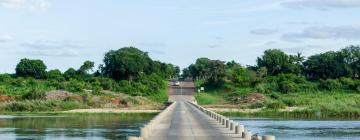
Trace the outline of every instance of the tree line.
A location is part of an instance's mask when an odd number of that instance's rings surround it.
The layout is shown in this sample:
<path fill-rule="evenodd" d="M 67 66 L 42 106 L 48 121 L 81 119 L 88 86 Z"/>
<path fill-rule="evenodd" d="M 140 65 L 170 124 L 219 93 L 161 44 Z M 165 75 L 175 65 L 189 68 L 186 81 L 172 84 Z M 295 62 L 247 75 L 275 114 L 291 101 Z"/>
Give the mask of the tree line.
<path fill-rule="evenodd" d="M 47 70 L 47 67 L 43 61 L 35 59 L 33 60 L 25 58 L 21 59 L 19 63 L 16 65 L 15 72 L 11 77 L 16 78 L 30 78 L 49 82 L 47 85 L 56 89 L 64 89 L 73 92 L 81 92 L 85 89 L 89 89 L 97 93 L 102 90 L 120 91 L 131 95 L 150 96 L 155 96 L 155 98 L 165 98 L 165 96 L 157 97 L 159 92 L 165 89 L 166 85 L 165 80 L 178 76 L 180 72 L 180 68 L 172 64 L 156 61 L 150 58 L 147 52 L 142 51 L 134 47 L 126 47 L 116 50 L 111 50 L 105 54 L 103 61 L 105 62 L 99 65 L 98 69 L 94 71 L 95 64 L 91 61 L 86 61 L 78 68 L 69 68 L 63 74 L 59 69 Z M 10 76 L 2 75 L 1 74 L 0 79 L 8 79 Z"/>
<path fill-rule="evenodd" d="M 330 51 L 323 53 L 313 55 L 306 58 L 300 53 L 294 55 L 286 53 L 279 49 L 271 49 L 265 50 L 264 54 L 257 58 L 256 65 L 252 66 L 242 66 L 238 63 L 234 61 L 227 62 L 218 60 L 211 60 L 207 58 L 198 58 L 195 63 L 183 69 L 183 77 L 190 77 L 194 79 L 206 81 L 204 84 L 210 87 L 220 87 L 229 82 L 237 86 L 254 87 L 259 89 L 259 91 L 265 92 L 268 90 L 286 92 L 293 92 L 301 90 L 314 89 L 337 89 L 341 88 L 360 91 L 359 75 L 360 73 L 360 46 L 350 46 L 338 51 Z"/>

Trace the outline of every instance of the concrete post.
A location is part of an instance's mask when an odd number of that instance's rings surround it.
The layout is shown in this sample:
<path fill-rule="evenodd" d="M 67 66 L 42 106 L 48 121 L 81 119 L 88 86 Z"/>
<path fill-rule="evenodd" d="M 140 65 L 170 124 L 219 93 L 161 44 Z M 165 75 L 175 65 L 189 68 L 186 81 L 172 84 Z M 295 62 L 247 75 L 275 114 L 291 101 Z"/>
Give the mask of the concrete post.
<path fill-rule="evenodd" d="M 234 123 L 231 119 L 230 124 L 230 130 L 233 131 L 234 129 Z"/>
<path fill-rule="evenodd" d="M 225 118 L 222 118 L 222 125 L 225 125 Z"/>
<path fill-rule="evenodd" d="M 148 129 L 144 127 L 140 128 L 140 136 L 143 138 L 147 138 L 148 136 Z"/>
<path fill-rule="evenodd" d="M 229 121 L 230 120 L 226 119 L 226 128 L 229 128 Z"/>
<path fill-rule="evenodd" d="M 263 137 L 262 135 L 262 140 L 275 140 L 275 136 L 268 135 L 264 135 Z"/>
<path fill-rule="evenodd" d="M 251 136 L 252 136 L 251 132 L 247 131 L 248 132 L 243 132 L 242 134 L 242 138 L 244 138 L 246 140 L 251 140 Z"/>
<path fill-rule="evenodd" d="M 139 138 L 134 136 L 129 136 L 128 135 L 127 140 L 139 140 Z"/>
<path fill-rule="evenodd" d="M 242 125 L 238 124 L 237 126 L 236 124 L 235 130 L 235 134 L 240 134 L 242 137 L 242 132 L 243 134 L 245 127 L 244 129 L 244 125 Z"/>

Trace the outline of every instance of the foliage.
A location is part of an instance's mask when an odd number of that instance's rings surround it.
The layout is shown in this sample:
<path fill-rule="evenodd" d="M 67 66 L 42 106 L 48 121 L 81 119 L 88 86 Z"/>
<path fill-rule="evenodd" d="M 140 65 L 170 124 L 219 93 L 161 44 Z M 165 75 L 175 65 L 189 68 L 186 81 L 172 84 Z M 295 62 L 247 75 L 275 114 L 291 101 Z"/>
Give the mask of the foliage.
<path fill-rule="evenodd" d="M 295 55 L 288 55 L 286 54 L 282 51 L 278 49 L 271 49 L 265 51 L 263 56 L 257 58 L 257 67 L 262 68 L 260 67 L 264 67 L 266 68 L 269 75 L 276 75 L 282 73 L 293 73 L 297 74 L 300 73 L 301 66 L 300 65 L 303 60 L 303 56 L 302 58 L 301 54 Z"/>
<path fill-rule="evenodd" d="M 112 50 L 105 54 L 103 72 L 106 75 L 116 80 L 130 80 L 136 79 L 143 73 L 150 73 L 149 69 L 152 61 L 150 57 L 149 58 L 148 53 L 142 51 L 136 48 L 132 47 L 126 47 L 115 51 L 113 50 Z"/>
<path fill-rule="evenodd" d="M 74 68 L 70 68 L 64 72 L 64 76 L 67 80 L 71 79 L 75 79 L 77 76 L 77 72 Z"/>
<path fill-rule="evenodd" d="M 61 71 L 57 69 L 53 70 L 51 70 L 47 72 L 47 79 L 50 79 L 59 81 L 63 81 L 64 80 L 64 76 L 63 78 Z"/>
<path fill-rule="evenodd" d="M 85 61 L 82 66 L 78 69 L 78 73 L 83 74 L 81 75 L 88 74 L 88 72 L 92 70 L 94 66 L 94 62 L 89 61 Z"/>
<path fill-rule="evenodd" d="M 321 80 L 320 83 L 320 88 L 327 90 L 337 90 L 341 88 L 341 83 L 337 80 L 329 79 L 327 80 Z"/>
<path fill-rule="evenodd" d="M 33 89 L 27 93 L 22 96 L 23 99 L 33 100 L 37 100 L 44 99 L 45 95 L 45 91 L 40 90 L 36 88 Z"/>
<path fill-rule="evenodd" d="M 46 76 L 46 68 L 47 68 L 45 64 L 44 64 L 42 60 L 32 60 L 24 58 L 25 59 L 21 59 L 19 63 L 16 66 L 16 74 L 17 76 L 26 77 L 31 77 L 39 79 L 41 78 L 45 78 Z"/>

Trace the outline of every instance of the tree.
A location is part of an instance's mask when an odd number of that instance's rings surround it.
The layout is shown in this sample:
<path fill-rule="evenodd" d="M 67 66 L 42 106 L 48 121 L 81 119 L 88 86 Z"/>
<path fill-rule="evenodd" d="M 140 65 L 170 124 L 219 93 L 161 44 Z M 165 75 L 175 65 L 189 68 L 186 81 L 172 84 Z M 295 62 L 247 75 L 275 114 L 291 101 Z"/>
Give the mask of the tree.
<path fill-rule="evenodd" d="M 104 65 L 103 70 L 104 74 L 116 80 L 130 80 L 138 78 L 142 73 L 148 74 L 152 72 L 150 68 L 150 65 L 152 61 L 147 52 L 144 52 L 136 48 L 132 47 L 126 47 L 115 51 L 113 50 L 109 51 L 105 56 L 104 61 Z"/>
<path fill-rule="evenodd" d="M 93 70 L 94 64 L 94 62 L 90 61 L 85 61 L 82 66 L 78 69 L 78 72 L 81 74 L 88 74 L 89 71 Z"/>
<path fill-rule="evenodd" d="M 300 53 L 297 56 L 289 55 L 286 54 L 282 51 L 278 49 L 270 49 L 265 51 L 263 56 L 257 58 L 257 67 L 259 68 L 264 67 L 266 68 L 269 75 L 277 75 L 283 73 L 290 73 L 299 74 L 301 70 L 301 66 L 300 65 L 303 60 L 303 58 Z"/>
<path fill-rule="evenodd" d="M 63 78 L 61 71 L 57 69 L 53 70 L 50 70 L 47 74 L 47 78 L 50 79 L 58 80 L 62 80 Z"/>
<path fill-rule="evenodd" d="M 303 63 L 304 67 L 304 71 L 306 76 L 313 79 L 328 79 L 337 78 L 349 75 L 351 73 L 349 69 L 347 67 L 343 57 L 338 53 L 333 51 L 329 51 L 329 52 L 324 53 L 311 56 Z"/>
<path fill-rule="evenodd" d="M 46 71 L 47 67 L 46 66 L 43 62 L 42 60 L 32 60 L 24 58 L 25 59 L 21 59 L 21 60 L 17 65 L 15 71 L 16 69 L 16 74 L 17 76 L 28 77 L 33 77 L 38 79 L 45 78 L 46 76 Z"/>
<path fill-rule="evenodd" d="M 341 50 L 340 53 L 341 57 L 345 60 L 344 61 L 351 72 L 352 79 L 353 78 L 359 78 L 360 74 L 360 46 L 350 46 Z"/>
<path fill-rule="evenodd" d="M 77 71 L 73 68 L 69 68 L 68 70 L 64 72 L 64 77 L 68 80 L 73 79 L 77 77 Z"/>
<path fill-rule="evenodd" d="M 212 82 L 216 83 L 223 82 L 224 79 L 226 75 L 225 75 L 226 70 L 226 66 L 223 61 L 217 60 L 213 60 L 209 65 L 209 81 Z"/>

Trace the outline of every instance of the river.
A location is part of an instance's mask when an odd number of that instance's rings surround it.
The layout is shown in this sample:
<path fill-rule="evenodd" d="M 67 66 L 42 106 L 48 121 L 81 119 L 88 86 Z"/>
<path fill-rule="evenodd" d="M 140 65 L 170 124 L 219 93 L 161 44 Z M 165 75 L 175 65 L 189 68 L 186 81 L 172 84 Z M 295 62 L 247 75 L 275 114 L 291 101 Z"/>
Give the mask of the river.
<path fill-rule="evenodd" d="M 139 115 L 134 114 L 130 115 L 110 114 L 65 114 L 63 115 L 36 115 L 26 116 L 0 115 L 0 140 L 30 139 L 39 140 L 105 140 L 126 139 L 126 136 L 132 136 L 139 135 L 138 128 L 151 119 L 155 115 Z M 360 140 L 360 121 L 350 120 L 314 120 L 308 119 L 304 120 L 296 119 L 280 119 L 254 118 L 232 117 L 237 121 L 246 126 L 249 131 L 258 133 L 262 135 L 266 134 L 275 135 L 277 140 L 350 140 Z"/>
<path fill-rule="evenodd" d="M 153 117 L 153 115 L 130 115 L 108 114 L 84 114 L 78 115 L 72 114 L 74 115 L 50 115 L 22 116 L 4 115 L 0 115 L 0 140 L 17 140 L 21 139 L 48 140 L 110 140 L 126 139 L 126 136 L 131 135 L 138 135 L 139 133 L 138 128 Z"/>
<path fill-rule="evenodd" d="M 360 121 L 350 120 L 314 120 L 308 119 L 304 120 L 300 119 L 279 119 L 257 118 L 244 118 L 236 117 L 231 119 L 233 119 L 240 123 L 245 125 L 247 129 L 254 133 L 258 133 L 261 135 L 267 134 L 276 136 L 276 140 L 360 140 Z"/>

